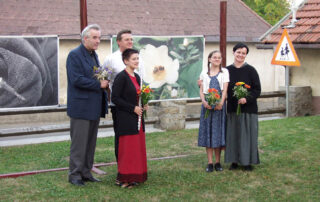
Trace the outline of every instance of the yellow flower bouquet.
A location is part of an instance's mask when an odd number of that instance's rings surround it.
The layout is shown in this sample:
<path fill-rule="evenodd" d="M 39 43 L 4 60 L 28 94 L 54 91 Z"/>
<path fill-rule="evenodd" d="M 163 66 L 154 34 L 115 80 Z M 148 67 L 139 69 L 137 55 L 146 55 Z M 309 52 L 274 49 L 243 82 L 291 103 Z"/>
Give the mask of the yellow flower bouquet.
<path fill-rule="evenodd" d="M 248 85 L 243 82 L 237 82 L 234 87 L 233 90 L 233 96 L 237 98 L 238 100 L 242 98 L 246 98 L 249 94 L 248 89 L 252 88 Z M 238 104 L 236 113 L 237 115 L 241 114 L 241 108 L 240 104 Z"/>

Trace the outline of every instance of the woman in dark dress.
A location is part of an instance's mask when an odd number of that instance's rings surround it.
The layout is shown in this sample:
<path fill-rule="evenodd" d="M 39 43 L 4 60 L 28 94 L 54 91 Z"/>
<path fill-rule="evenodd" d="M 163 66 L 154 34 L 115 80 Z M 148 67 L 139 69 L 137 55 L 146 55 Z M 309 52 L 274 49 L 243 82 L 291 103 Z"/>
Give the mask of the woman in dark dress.
<path fill-rule="evenodd" d="M 228 88 L 227 103 L 227 127 L 226 140 L 225 163 L 232 163 L 229 169 L 233 170 L 238 168 L 238 164 L 244 165 L 244 170 L 249 171 L 253 170 L 252 164 L 259 164 L 258 141 L 258 115 L 257 98 L 260 96 L 261 88 L 259 76 L 255 68 L 245 62 L 245 58 L 249 52 L 249 48 L 243 43 L 238 43 L 233 47 L 234 63 L 226 68 L 229 72 L 230 80 Z M 252 86 L 248 89 L 249 93 L 247 97 L 239 99 L 233 96 L 233 88 L 237 82 L 243 82 L 246 84 Z M 241 114 L 237 115 L 236 112 L 238 103 L 241 107 Z"/>
<path fill-rule="evenodd" d="M 122 58 L 126 66 L 124 70 L 117 75 L 114 81 L 112 89 L 112 101 L 116 106 L 117 122 L 114 124 L 117 124 L 119 138 L 118 155 L 118 174 L 116 184 L 122 187 L 130 188 L 138 184 L 147 180 L 147 170 L 146 147 L 145 142 L 144 121 L 142 117 L 143 110 L 147 110 L 148 106 L 140 107 L 139 102 L 138 92 L 140 89 L 140 76 L 133 71 L 138 68 L 139 62 L 139 54 L 137 50 L 131 49 L 127 49 L 122 54 Z M 139 122 L 141 126 L 137 126 Z M 141 119 L 141 121 L 137 120 Z"/>

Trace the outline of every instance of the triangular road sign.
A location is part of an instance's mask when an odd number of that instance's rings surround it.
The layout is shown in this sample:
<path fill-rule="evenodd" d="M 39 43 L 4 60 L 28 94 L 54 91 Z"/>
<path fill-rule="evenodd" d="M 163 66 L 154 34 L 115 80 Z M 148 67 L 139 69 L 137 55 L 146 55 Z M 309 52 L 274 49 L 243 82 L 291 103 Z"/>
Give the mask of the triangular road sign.
<path fill-rule="evenodd" d="M 280 40 L 278 44 L 275 52 L 272 59 L 271 64 L 275 65 L 294 66 L 300 66 L 300 62 L 298 58 L 294 48 L 288 34 L 286 29 L 284 29 Z"/>

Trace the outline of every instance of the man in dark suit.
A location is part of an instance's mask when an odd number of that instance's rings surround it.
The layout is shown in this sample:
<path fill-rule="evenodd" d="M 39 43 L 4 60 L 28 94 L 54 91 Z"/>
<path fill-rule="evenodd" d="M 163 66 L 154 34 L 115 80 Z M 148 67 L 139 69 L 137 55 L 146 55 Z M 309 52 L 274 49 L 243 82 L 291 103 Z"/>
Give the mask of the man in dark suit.
<path fill-rule="evenodd" d="M 97 50 L 100 42 L 101 33 L 99 25 L 94 24 L 88 26 L 82 31 L 81 36 L 82 42 L 80 46 L 70 52 L 67 59 L 67 70 L 68 86 L 67 113 L 70 118 L 70 130 L 71 142 L 69 168 L 69 183 L 79 186 L 84 186 L 86 181 L 99 182 L 100 180 L 92 176 L 91 171 L 93 166 L 97 135 L 100 117 L 104 117 L 107 112 L 107 96 L 104 90 L 108 87 L 108 81 L 104 80 L 100 81 L 94 78 L 94 66 L 98 67 L 100 64 L 95 50 Z"/>

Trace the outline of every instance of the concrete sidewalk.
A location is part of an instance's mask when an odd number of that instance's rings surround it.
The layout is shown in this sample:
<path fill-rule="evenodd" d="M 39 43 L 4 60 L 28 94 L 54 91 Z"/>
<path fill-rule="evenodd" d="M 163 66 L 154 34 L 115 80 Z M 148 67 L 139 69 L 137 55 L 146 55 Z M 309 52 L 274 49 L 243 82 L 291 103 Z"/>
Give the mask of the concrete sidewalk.
<path fill-rule="evenodd" d="M 21 145 L 35 144 L 53 142 L 65 141 L 70 140 L 70 136 L 69 131 L 65 131 L 67 132 L 58 132 L 39 134 L 24 135 L 18 136 L 1 137 L 0 140 L 0 147 L 18 146 Z M 98 138 L 114 136 L 113 128 L 100 128 L 98 134 Z M 199 128 L 199 121 L 190 121 L 186 122 L 186 129 L 192 129 Z M 163 130 L 155 128 L 151 125 L 146 125 L 146 133 L 159 132 L 164 132 Z M 259 121 L 268 120 L 279 119 L 284 117 L 262 117 L 264 118 L 259 118 Z"/>
<path fill-rule="evenodd" d="M 3 137 L 0 138 L 0 147 L 16 146 L 20 145 L 35 144 L 53 142 L 65 141 L 70 140 L 70 135 L 69 131 L 65 131 L 67 132 L 57 132 L 40 134 L 28 135 L 15 136 Z M 98 132 L 98 138 L 114 136 L 113 128 L 100 128 Z M 163 132 L 163 130 L 157 129 L 150 126 L 146 126 L 146 131 L 149 132 Z"/>

